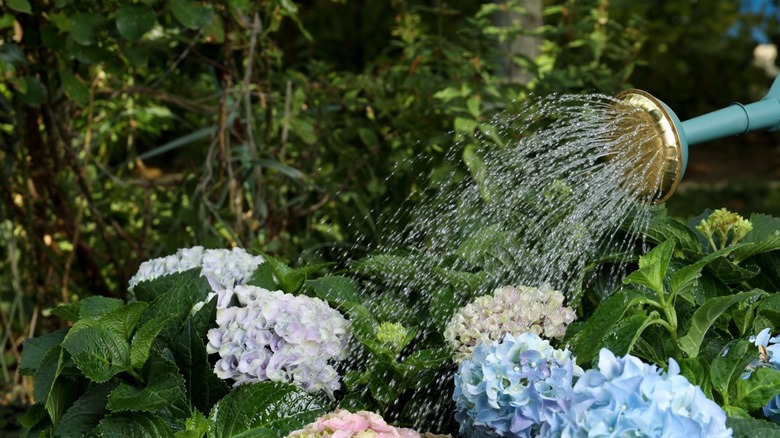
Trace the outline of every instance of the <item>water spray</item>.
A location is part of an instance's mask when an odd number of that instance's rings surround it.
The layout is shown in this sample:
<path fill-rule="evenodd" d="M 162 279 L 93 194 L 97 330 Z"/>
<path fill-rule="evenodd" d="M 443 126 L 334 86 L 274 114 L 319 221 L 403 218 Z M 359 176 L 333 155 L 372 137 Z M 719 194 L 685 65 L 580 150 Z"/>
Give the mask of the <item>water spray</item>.
<path fill-rule="evenodd" d="M 646 92 L 636 89 L 625 90 L 614 96 L 622 103 L 637 109 L 634 117 L 626 117 L 621 123 L 627 132 L 635 132 L 645 140 L 636 150 L 632 152 L 645 177 L 641 190 L 643 194 L 651 196 L 655 204 L 665 202 L 675 191 L 684 175 L 688 160 L 688 146 L 758 130 L 774 131 L 780 128 L 780 75 L 773 83 L 767 95 L 760 100 L 749 104 L 734 103 L 727 107 L 681 122 L 673 110 L 660 100 Z"/>

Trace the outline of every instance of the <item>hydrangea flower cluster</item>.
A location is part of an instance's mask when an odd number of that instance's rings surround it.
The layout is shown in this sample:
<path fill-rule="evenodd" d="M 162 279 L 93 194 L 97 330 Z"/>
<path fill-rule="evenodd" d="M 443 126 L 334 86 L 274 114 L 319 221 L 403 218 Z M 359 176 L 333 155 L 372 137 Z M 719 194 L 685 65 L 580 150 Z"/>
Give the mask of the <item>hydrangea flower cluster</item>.
<path fill-rule="evenodd" d="M 780 336 L 771 337 L 770 328 L 766 328 L 757 335 L 750 337 L 750 341 L 754 343 L 759 349 L 756 359 L 749 364 L 742 376 L 743 379 L 747 379 L 751 376 L 753 371 L 759 367 L 768 367 L 780 370 Z M 780 394 L 778 394 L 763 407 L 763 411 L 765 416 L 772 421 L 780 424 Z"/>
<path fill-rule="evenodd" d="M 329 361 L 344 359 L 347 352 L 349 328 L 348 323 L 340 313 L 318 298 L 286 294 L 281 291 L 271 291 L 253 286 L 238 286 L 218 292 L 217 328 L 209 330 L 206 349 L 209 354 L 219 353 L 220 358 L 215 365 L 215 372 L 221 379 L 232 379 L 238 384 L 267 380 L 292 383 L 307 391 L 314 392 L 323 390 L 330 394 L 340 387 L 339 375 Z M 241 306 L 230 305 L 233 295 Z"/>
<path fill-rule="evenodd" d="M 132 293 L 133 288 L 140 282 L 154 279 L 159 277 L 200 267 L 202 276 L 206 277 L 213 290 L 217 291 L 243 284 L 250 279 L 252 274 L 258 266 L 264 262 L 264 257 L 248 254 L 243 248 L 223 249 L 204 249 L 201 245 L 196 247 L 179 249 L 175 254 L 165 257 L 148 260 L 141 264 L 138 271 L 129 281 L 129 289 Z"/>
<path fill-rule="evenodd" d="M 714 251 L 738 243 L 753 227 L 751 222 L 745 219 L 737 213 L 731 212 L 724 208 L 715 211 L 706 218 L 702 220 L 696 229 L 702 233 L 705 237 Z M 712 235 L 717 235 L 720 246 L 717 246 Z"/>
<path fill-rule="evenodd" d="M 398 428 L 388 425 L 380 415 L 366 411 L 352 413 L 346 410 L 338 410 L 334 412 L 324 415 L 302 429 L 291 433 L 285 438 L 416 438 L 445 438 L 445 435 L 421 434 L 411 429 L 403 428 Z"/>
<path fill-rule="evenodd" d="M 444 335 L 455 351 L 455 359 L 458 364 L 469 357 L 477 344 L 489 344 L 500 339 L 507 333 L 516 336 L 528 332 L 549 338 L 562 338 L 566 332 L 567 325 L 575 319 L 575 313 L 571 308 L 563 306 L 564 295 L 546 284 L 539 288 L 506 286 L 495 290 L 493 294 L 480 297 L 458 310 L 448 323 Z"/>
<path fill-rule="evenodd" d="M 582 369 L 575 365 L 570 351 L 554 349 L 549 342 L 532 333 L 528 332 L 515 337 L 511 334 L 505 335 L 503 341 L 490 344 L 481 344 L 476 347 L 471 358 L 464 361 L 455 376 L 455 387 L 453 398 L 456 403 L 456 419 L 460 425 L 460 434 L 466 437 L 526 437 L 535 436 L 553 413 L 567 411 L 572 397 L 573 379 L 583 373 Z"/>
<path fill-rule="evenodd" d="M 555 412 L 542 431 L 544 435 L 577 437 L 600 436 L 669 436 L 732 437 L 732 431 L 726 427 L 726 414 L 715 402 L 706 397 L 699 387 L 691 384 L 680 372 L 679 365 L 670 358 L 668 372 L 664 373 L 655 366 L 643 363 L 636 357 L 629 355 L 619 358 L 607 349 L 602 349 L 599 356 L 598 369 L 589 370 L 576 382 L 570 409 Z"/>

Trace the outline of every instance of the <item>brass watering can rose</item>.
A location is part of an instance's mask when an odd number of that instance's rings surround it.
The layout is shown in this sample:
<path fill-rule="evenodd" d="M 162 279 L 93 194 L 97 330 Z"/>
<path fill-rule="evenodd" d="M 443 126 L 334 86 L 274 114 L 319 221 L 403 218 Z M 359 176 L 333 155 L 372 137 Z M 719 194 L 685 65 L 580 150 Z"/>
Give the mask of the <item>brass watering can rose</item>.
<path fill-rule="evenodd" d="M 688 159 L 688 146 L 721 138 L 759 130 L 776 131 L 780 126 L 780 75 L 774 81 L 766 96 L 760 100 L 746 105 L 735 103 L 727 107 L 682 122 L 668 106 L 645 91 L 634 89 L 624 90 L 615 96 L 618 106 L 625 106 L 627 110 L 624 116 L 618 117 L 617 121 L 621 136 L 616 154 L 621 159 L 628 159 L 631 165 L 627 166 L 626 182 L 631 190 L 635 190 L 637 196 L 657 204 L 664 202 L 672 196 L 684 175 Z"/>
<path fill-rule="evenodd" d="M 684 153 L 682 143 L 671 112 L 666 109 L 663 103 L 648 93 L 637 89 L 629 89 L 616 94 L 615 99 L 631 108 L 617 120 L 619 131 L 630 134 L 631 144 L 620 146 L 628 149 L 621 151 L 625 156 L 619 158 L 629 163 L 625 180 L 641 199 L 648 199 L 655 204 L 664 202 L 674 193 L 682 178 L 684 169 L 683 164 Z"/>

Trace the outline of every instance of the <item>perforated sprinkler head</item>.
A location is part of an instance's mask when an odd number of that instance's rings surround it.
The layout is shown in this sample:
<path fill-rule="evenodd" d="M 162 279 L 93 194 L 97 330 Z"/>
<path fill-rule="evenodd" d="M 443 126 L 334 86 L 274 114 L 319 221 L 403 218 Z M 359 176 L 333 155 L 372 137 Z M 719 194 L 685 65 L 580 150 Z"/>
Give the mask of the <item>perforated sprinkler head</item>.
<path fill-rule="evenodd" d="M 630 134 L 621 137 L 630 140 L 619 142 L 618 147 L 624 149 L 616 152 L 627 162 L 626 182 L 639 198 L 649 200 L 654 204 L 663 203 L 675 192 L 683 176 L 687 162 L 687 141 L 679 118 L 665 104 L 648 93 L 637 89 L 630 89 L 619 92 L 615 97 L 619 102 L 618 106 L 625 105 L 626 113 L 617 119 L 619 132 Z"/>

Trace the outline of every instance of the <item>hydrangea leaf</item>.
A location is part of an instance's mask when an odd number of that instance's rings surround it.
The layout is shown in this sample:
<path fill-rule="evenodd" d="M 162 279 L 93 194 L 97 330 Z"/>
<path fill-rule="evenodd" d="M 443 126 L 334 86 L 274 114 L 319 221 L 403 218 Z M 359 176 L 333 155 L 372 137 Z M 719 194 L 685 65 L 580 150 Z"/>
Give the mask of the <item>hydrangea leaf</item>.
<path fill-rule="evenodd" d="M 359 294 L 359 285 L 357 281 L 343 276 L 328 276 L 305 282 L 311 288 L 319 298 L 326 301 L 339 310 L 345 311 L 353 305 L 365 301 Z"/>
<path fill-rule="evenodd" d="M 281 261 L 271 256 L 264 256 L 266 263 L 271 266 L 273 273 L 278 280 L 278 284 L 285 293 L 293 293 L 300 289 L 308 276 L 327 267 L 332 266 L 332 263 L 327 263 L 308 265 L 298 268 L 291 268 Z"/>
<path fill-rule="evenodd" d="M 68 408 L 73 405 L 80 394 L 78 381 L 74 378 L 61 375 L 56 378 L 46 399 L 45 406 L 54 427 L 57 427 L 60 419 Z"/>
<path fill-rule="evenodd" d="M 727 426 L 731 428 L 733 432 L 733 438 L 780 438 L 780 425 L 769 421 L 752 418 L 727 418 Z"/>
<path fill-rule="evenodd" d="M 664 293 L 663 284 L 675 247 L 675 240 L 667 240 L 654 248 L 644 256 L 640 256 L 639 261 L 639 269 L 633 272 L 623 279 L 623 284 L 636 284 L 644 286 L 655 292 L 660 296 Z"/>
<path fill-rule="evenodd" d="M 279 290 L 280 287 L 275 278 L 273 269 L 270 263 L 263 263 L 256 268 L 252 275 L 251 279 L 245 284 L 260 287 L 269 290 Z"/>
<path fill-rule="evenodd" d="M 760 242 L 777 237 L 780 233 L 780 218 L 765 214 L 755 213 L 750 216 L 750 221 L 752 225 L 752 230 L 746 234 L 742 241 L 745 242 Z"/>
<path fill-rule="evenodd" d="M 101 420 L 95 432 L 99 436 L 103 437 L 156 438 L 174 438 L 174 433 L 170 426 L 160 417 L 147 412 L 119 412 L 110 414 Z"/>
<path fill-rule="evenodd" d="M 95 382 L 100 383 L 104 382 L 116 374 L 127 369 L 130 363 L 130 345 L 122 336 L 102 326 L 100 322 L 89 319 L 82 319 L 74 325 L 62 343 L 63 347 L 70 353 L 73 361 L 82 373 Z"/>
<path fill-rule="evenodd" d="M 749 280 L 759 274 L 760 270 L 758 266 L 754 265 L 747 265 L 741 266 L 728 259 L 721 257 L 713 261 L 710 265 L 710 267 L 721 280 L 728 284 L 738 283 Z"/>
<path fill-rule="evenodd" d="M 626 290 L 615 294 L 600 303 L 594 312 L 586 322 L 577 336 L 577 341 L 572 347 L 579 364 L 586 364 L 592 361 L 603 342 L 604 337 L 611 332 L 612 328 L 623 316 L 628 308 L 645 299 L 645 295 L 639 291 L 633 290 Z"/>
<path fill-rule="evenodd" d="M 194 316 L 186 321 L 178 337 L 170 345 L 185 381 L 189 402 L 198 409 L 204 412 L 208 412 L 218 400 L 230 392 L 228 385 L 224 381 L 214 374 L 212 365 L 208 362 L 208 355 L 204 343 L 206 331 L 209 327 L 196 323 L 196 317 L 201 314 L 210 315 L 215 314 L 216 299 L 208 303 Z M 212 315 L 211 321 L 215 320 Z"/>
<path fill-rule="evenodd" d="M 756 333 L 760 332 L 764 328 L 769 327 L 773 333 L 776 333 L 780 327 L 780 294 L 771 294 L 760 301 L 756 310 L 756 315 L 753 324 L 753 332 Z"/>
<path fill-rule="evenodd" d="M 684 358 L 678 362 L 681 370 L 681 374 L 687 378 L 692 383 L 699 386 L 707 397 L 712 399 L 712 383 L 710 379 L 710 366 L 709 361 L 701 357 L 697 357 L 695 358 Z"/>
<path fill-rule="evenodd" d="M 746 340 L 739 340 L 731 341 L 724 349 L 724 352 L 712 360 L 710 371 L 710 378 L 714 389 L 720 393 L 724 400 L 730 400 L 729 391 L 732 386 L 743 373 L 748 365 L 756 358 L 758 352 L 754 345 Z"/>
<path fill-rule="evenodd" d="M 137 301 L 152 302 L 164 295 L 169 291 L 173 289 L 180 283 L 184 281 L 198 281 L 202 283 L 208 284 L 207 280 L 201 276 L 201 267 L 195 268 L 158 277 L 153 280 L 148 280 L 142 281 L 135 285 L 133 289 L 133 295 Z"/>
<path fill-rule="evenodd" d="M 739 379 L 736 383 L 736 396 L 733 405 L 743 408 L 748 411 L 759 409 L 768 403 L 774 397 L 780 393 L 780 371 L 769 368 L 757 368 L 748 379 Z"/>
<path fill-rule="evenodd" d="M 702 253 L 702 244 L 700 239 L 694 230 L 684 223 L 674 218 L 664 215 L 657 215 L 652 218 L 644 231 L 644 235 L 648 241 L 660 244 L 669 240 L 675 240 L 678 246 L 686 256 L 696 255 Z"/>
<path fill-rule="evenodd" d="M 27 375 L 32 375 L 40 366 L 44 358 L 49 351 L 61 344 L 62 341 L 67 333 L 68 329 L 63 329 L 43 335 L 33 338 L 24 339 L 21 359 L 21 363 L 19 369 L 20 373 Z"/>
<path fill-rule="evenodd" d="M 185 421 L 185 429 L 178 431 L 174 434 L 175 438 L 202 438 L 207 434 L 209 425 L 208 419 L 198 410 L 193 410 L 192 415 Z"/>
<path fill-rule="evenodd" d="M 43 402 L 37 402 L 30 406 L 27 410 L 19 419 L 19 424 L 25 428 L 29 429 L 45 420 L 48 422 L 48 416 Z"/>
<path fill-rule="evenodd" d="M 251 436 L 277 438 L 301 428 L 326 412 L 327 406 L 320 397 L 303 391 L 291 385 L 275 382 L 261 382 L 252 384 L 238 386 L 214 406 L 209 415 L 210 422 L 208 438 L 225 438 L 239 436 Z"/>
<path fill-rule="evenodd" d="M 155 413 L 173 420 L 183 421 L 190 413 L 187 407 L 188 403 L 186 396 L 185 383 L 175 363 L 157 353 L 152 355 L 149 361 L 144 367 L 143 374 L 146 384 L 142 387 L 133 386 L 125 383 L 120 384 L 109 396 L 107 408 L 113 412 L 122 411 L 141 411 Z"/>
<path fill-rule="evenodd" d="M 701 277 L 703 268 L 720 257 L 724 257 L 739 247 L 737 246 L 731 246 L 712 253 L 698 260 L 694 263 L 683 267 L 675 271 L 671 276 L 670 282 L 671 286 L 672 294 L 686 299 L 689 303 L 694 304 L 693 290 L 699 278 Z"/>
<path fill-rule="evenodd" d="M 97 320 L 111 311 L 119 308 L 123 306 L 124 302 L 119 299 L 100 296 L 92 296 L 81 301 L 79 308 L 79 319 L 89 318 Z"/>
<path fill-rule="evenodd" d="M 61 369 L 61 357 L 62 347 L 56 346 L 47 351 L 41 359 L 40 363 L 34 374 L 34 380 L 35 384 L 33 390 L 34 398 L 39 402 L 45 403 L 48 398 L 49 393 L 57 378 Z"/>
<path fill-rule="evenodd" d="M 148 304 L 143 302 L 136 302 L 122 306 L 111 311 L 102 316 L 98 319 L 103 327 L 120 335 L 125 339 L 129 340 L 138 322 L 142 315 L 148 308 Z"/>
<path fill-rule="evenodd" d="M 152 348 L 152 345 L 160 332 L 168 321 L 167 319 L 159 320 L 147 321 L 136 331 L 130 344 L 130 368 L 137 369 L 143 366 L 149 358 L 149 354 Z"/>
<path fill-rule="evenodd" d="M 71 322 L 76 322 L 79 318 L 80 308 L 84 300 L 77 301 L 60 305 L 56 307 L 51 310 L 51 314 L 58 317 Z"/>
<path fill-rule="evenodd" d="M 55 431 L 55 435 L 64 438 L 77 438 L 85 436 L 89 436 L 93 428 L 95 428 L 108 411 L 106 409 L 107 399 L 109 394 L 118 384 L 114 382 L 105 382 L 91 387 L 69 407 L 62 417 Z"/>
<path fill-rule="evenodd" d="M 696 310 L 690 320 L 690 325 L 688 331 L 685 336 L 681 337 L 678 342 L 679 347 L 690 357 L 697 357 L 700 347 L 706 333 L 718 317 L 730 307 L 740 301 L 761 296 L 767 293 L 760 290 L 747 291 L 728 296 L 713 298 L 707 301 Z"/>
<path fill-rule="evenodd" d="M 157 296 L 139 322 L 143 324 L 152 320 L 168 320 L 158 336 L 167 341 L 173 341 L 178 335 L 184 323 L 189 316 L 193 306 L 198 302 L 203 301 L 211 290 L 207 280 L 201 277 L 190 270 L 180 274 L 172 274 L 147 283 L 154 283 L 169 277 L 175 277 L 173 283 L 166 283 L 170 287 Z M 144 283 L 140 283 L 136 285 L 137 289 Z"/>
<path fill-rule="evenodd" d="M 644 313 L 634 313 L 634 314 L 626 316 L 613 325 L 609 332 L 605 334 L 597 348 L 607 348 L 615 354 L 621 356 L 630 353 L 633 347 L 643 332 L 645 328 L 659 321 L 657 316 L 650 317 Z"/>

